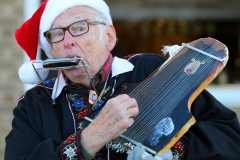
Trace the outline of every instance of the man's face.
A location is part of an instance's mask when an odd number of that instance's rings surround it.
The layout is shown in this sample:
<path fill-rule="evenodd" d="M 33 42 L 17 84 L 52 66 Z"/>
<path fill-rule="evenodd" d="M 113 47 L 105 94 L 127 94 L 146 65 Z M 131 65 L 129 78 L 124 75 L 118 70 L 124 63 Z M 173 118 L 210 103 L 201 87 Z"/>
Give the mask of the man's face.
<path fill-rule="evenodd" d="M 75 56 L 83 57 L 85 65 L 88 65 L 87 69 L 91 77 L 95 75 L 103 65 L 106 61 L 110 52 L 113 48 L 116 42 L 116 37 L 114 28 L 110 25 L 103 25 L 99 24 L 97 25 L 93 24 L 89 24 L 89 30 L 86 34 L 76 37 L 72 37 L 70 33 L 66 30 L 64 40 L 52 44 L 55 58 L 64 57 L 71 58 Z M 65 27 L 75 22 L 80 20 L 89 19 L 103 21 L 102 19 L 96 19 L 98 16 L 94 10 L 88 7 L 80 6 L 70 8 L 58 16 L 54 21 L 51 28 Z M 84 68 L 76 68 L 78 69 L 64 70 L 65 75 L 75 83 L 80 83 L 89 87 L 90 83 L 87 74 Z M 104 27 L 101 34 L 100 27 Z"/>

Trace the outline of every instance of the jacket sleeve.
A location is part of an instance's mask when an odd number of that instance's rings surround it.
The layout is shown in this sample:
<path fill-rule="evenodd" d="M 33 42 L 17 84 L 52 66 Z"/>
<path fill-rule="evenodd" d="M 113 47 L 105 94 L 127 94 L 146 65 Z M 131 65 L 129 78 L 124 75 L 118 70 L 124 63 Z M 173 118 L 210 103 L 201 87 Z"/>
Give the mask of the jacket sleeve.
<path fill-rule="evenodd" d="M 80 140 L 81 131 L 76 132 L 76 133 L 69 136 L 66 140 L 62 141 L 62 133 L 56 134 L 55 128 L 54 124 L 58 125 L 59 123 L 52 122 L 52 116 L 56 116 L 54 114 L 50 115 L 51 111 L 46 110 L 50 112 L 49 115 L 38 114 L 42 111 L 36 109 L 36 107 L 30 107 L 29 104 L 37 105 L 36 103 L 42 102 L 44 105 L 44 100 L 46 101 L 45 96 L 40 96 L 37 98 L 41 99 L 39 101 L 33 98 L 26 102 L 24 97 L 21 98 L 17 104 L 13 112 L 14 118 L 12 124 L 12 128 L 11 132 L 7 135 L 6 139 L 6 145 L 4 159 L 7 160 L 11 160 L 15 159 L 20 160 L 44 160 L 52 160 L 69 159 L 84 160 L 83 155 L 81 151 Z M 54 107 L 44 106 L 42 107 L 48 107 L 52 109 L 56 109 Z M 50 126 L 45 126 L 47 121 Z M 35 103 L 31 103 L 32 100 Z M 44 114 L 48 114 L 46 111 Z"/>
<path fill-rule="evenodd" d="M 191 107 L 191 112 L 197 121 L 181 139 L 184 143 L 185 151 L 185 159 L 195 160 L 206 159 L 215 159 L 222 160 L 228 159 L 235 160 L 239 159 L 240 147 L 240 125 L 237 117 L 235 113 L 229 109 L 224 106 L 218 101 L 206 90 L 205 90 L 196 98 Z"/>

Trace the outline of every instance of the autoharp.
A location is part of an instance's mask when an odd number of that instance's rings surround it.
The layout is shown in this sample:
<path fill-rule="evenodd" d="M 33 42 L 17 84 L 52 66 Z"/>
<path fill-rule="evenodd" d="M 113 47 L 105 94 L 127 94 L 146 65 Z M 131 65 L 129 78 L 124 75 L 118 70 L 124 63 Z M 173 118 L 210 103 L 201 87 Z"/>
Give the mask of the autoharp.
<path fill-rule="evenodd" d="M 225 66 L 228 60 L 228 50 L 226 46 L 217 40 L 210 38 L 202 38 L 187 44 L 183 44 L 178 50 L 175 55 L 171 56 L 159 69 L 143 82 L 136 87 L 129 95 L 137 100 L 139 107 L 139 114 L 134 118 L 134 123 L 124 134 L 108 143 L 107 147 L 114 149 L 118 152 L 122 152 L 133 149 L 137 145 L 143 148 L 154 155 L 164 153 L 174 145 L 188 130 L 196 121 L 190 111 L 192 102 L 217 75 Z"/>

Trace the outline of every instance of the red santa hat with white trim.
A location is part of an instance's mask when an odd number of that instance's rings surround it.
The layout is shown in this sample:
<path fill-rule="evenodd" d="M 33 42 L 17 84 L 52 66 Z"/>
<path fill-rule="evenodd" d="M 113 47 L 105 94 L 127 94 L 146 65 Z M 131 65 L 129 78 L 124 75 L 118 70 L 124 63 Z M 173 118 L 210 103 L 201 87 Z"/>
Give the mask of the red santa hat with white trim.
<path fill-rule="evenodd" d="M 109 8 L 106 3 L 102 0 L 46 0 L 45 2 L 41 3 L 41 5 L 31 18 L 26 21 L 20 28 L 15 31 L 15 37 L 17 42 L 27 54 L 30 59 L 30 61 L 24 63 L 19 69 L 18 73 L 21 80 L 25 83 L 36 84 L 47 78 L 48 72 L 47 70 L 42 71 L 38 71 L 38 75 L 33 67 L 33 61 L 36 61 L 38 46 L 44 50 L 46 54 L 50 59 L 54 57 L 52 48 L 50 43 L 46 39 L 43 34 L 47 30 L 51 29 L 52 24 L 56 17 L 68 9 L 75 6 L 87 6 L 92 8 L 102 13 L 106 18 L 107 24 L 112 24 L 112 21 L 110 13 Z M 42 63 L 34 63 L 34 68 L 42 68 Z M 41 79 L 37 76 L 40 75 Z"/>

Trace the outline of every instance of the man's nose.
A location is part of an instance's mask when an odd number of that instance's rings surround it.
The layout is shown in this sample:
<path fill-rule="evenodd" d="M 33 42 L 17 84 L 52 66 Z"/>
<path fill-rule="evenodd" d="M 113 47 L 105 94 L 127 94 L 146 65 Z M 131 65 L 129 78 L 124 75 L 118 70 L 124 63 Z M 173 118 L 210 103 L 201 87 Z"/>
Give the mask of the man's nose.
<path fill-rule="evenodd" d="M 76 43 L 73 36 L 69 33 L 70 32 L 66 30 L 65 33 L 64 39 L 63 40 L 63 44 L 65 48 L 70 48 L 76 45 Z"/>

